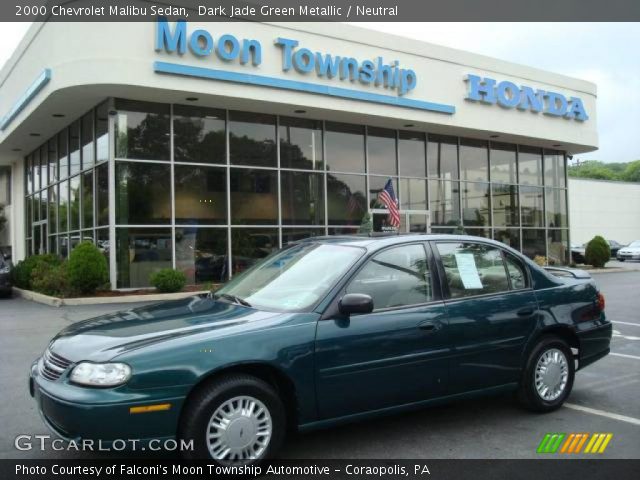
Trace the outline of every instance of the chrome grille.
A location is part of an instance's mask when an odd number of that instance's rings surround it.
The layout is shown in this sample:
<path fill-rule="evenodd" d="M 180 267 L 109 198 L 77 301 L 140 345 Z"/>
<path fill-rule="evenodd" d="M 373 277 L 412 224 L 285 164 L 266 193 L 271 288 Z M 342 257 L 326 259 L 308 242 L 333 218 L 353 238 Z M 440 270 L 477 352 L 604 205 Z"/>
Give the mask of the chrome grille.
<path fill-rule="evenodd" d="M 54 353 L 49 349 L 47 348 L 43 355 L 40 370 L 41 375 L 48 380 L 55 381 L 60 377 L 72 362 Z"/>

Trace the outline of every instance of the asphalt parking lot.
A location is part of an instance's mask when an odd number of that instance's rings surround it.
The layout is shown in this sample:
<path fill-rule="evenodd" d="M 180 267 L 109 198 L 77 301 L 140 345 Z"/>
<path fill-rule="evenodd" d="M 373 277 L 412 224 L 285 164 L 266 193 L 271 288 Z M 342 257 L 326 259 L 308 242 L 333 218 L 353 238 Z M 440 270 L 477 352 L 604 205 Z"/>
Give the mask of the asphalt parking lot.
<path fill-rule="evenodd" d="M 593 275 L 605 295 L 607 316 L 614 322 L 612 354 L 577 374 L 573 392 L 564 408 L 550 414 L 542 415 L 525 412 L 508 395 L 463 402 L 296 436 L 288 440 L 282 453 L 285 458 L 323 459 L 332 458 L 540 458 L 535 449 L 547 432 L 569 432 L 612 433 L 614 438 L 600 458 L 640 458 L 640 285 L 640 271 L 631 270 L 623 273 L 601 273 Z M 22 451 L 15 450 L 14 439 L 21 434 L 50 434 L 41 421 L 27 390 L 27 376 L 29 365 L 43 350 L 52 336 L 63 327 L 76 321 L 131 306 L 115 305 L 54 308 L 16 298 L 0 301 L 0 373 L 2 406 L 0 410 L 0 458 L 93 458 L 97 453 Z"/>

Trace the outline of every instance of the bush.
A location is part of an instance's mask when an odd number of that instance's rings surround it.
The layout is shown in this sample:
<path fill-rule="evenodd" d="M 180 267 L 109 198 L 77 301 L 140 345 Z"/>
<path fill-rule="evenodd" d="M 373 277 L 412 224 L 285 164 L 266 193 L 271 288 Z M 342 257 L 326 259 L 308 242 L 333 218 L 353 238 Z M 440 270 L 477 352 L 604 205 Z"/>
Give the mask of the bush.
<path fill-rule="evenodd" d="M 69 284 L 73 289 L 82 294 L 87 294 L 94 293 L 99 287 L 104 287 L 108 280 L 108 269 L 107 262 L 104 256 L 96 246 L 91 241 L 85 241 L 78 244 L 72 251 L 69 258 L 67 268 Z"/>
<path fill-rule="evenodd" d="M 159 292 L 170 293 L 181 291 L 187 281 L 184 273 L 170 268 L 164 268 L 166 269 L 161 269 L 150 275 L 150 282 Z"/>
<path fill-rule="evenodd" d="M 602 268 L 609 261 L 611 254 L 610 247 L 607 241 L 601 236 L 595 236 L 592 240 L 588 242 L 585 252 L 585 263 L 596 268 Z"/>
<path fill-rule="evenodd" d="M 31 281 L 33 290 L 42 294 L 60 297 L 65 297 L 71 295 L 71 289 L 69 281 L 66 263 L 55 265 L 44 263 L 40 263 L 33 271 Z"/>
<path fill-rule="evenodd" d="M 16 287 L 24 289 L 32 289 L 32 274 L 35 269 L 42 265 L 54 266 L 58 266 L 62 264 L 62 260 L 55 254 L 45 254 L 43 255 L 33 255 L 17 263 L 12 270 L 12 277 L 13 283 Z"/>

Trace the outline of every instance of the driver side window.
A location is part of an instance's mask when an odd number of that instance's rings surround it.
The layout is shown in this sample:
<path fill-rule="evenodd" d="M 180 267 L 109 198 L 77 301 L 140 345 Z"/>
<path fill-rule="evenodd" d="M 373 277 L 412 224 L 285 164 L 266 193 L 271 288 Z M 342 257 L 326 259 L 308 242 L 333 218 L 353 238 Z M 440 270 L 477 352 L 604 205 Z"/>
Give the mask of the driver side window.
<path fill-rule="evenodd" d="M 411 244 L 388 249 L 376 255 L 359 271 L 346 289 L 347 293 L 357 293 L 366 294 L 372 297 L 375 310 L 396 307 L 422 304 L 432 300 L 432 293 L 430 276 L 425 249 L 422 244 Z"/>

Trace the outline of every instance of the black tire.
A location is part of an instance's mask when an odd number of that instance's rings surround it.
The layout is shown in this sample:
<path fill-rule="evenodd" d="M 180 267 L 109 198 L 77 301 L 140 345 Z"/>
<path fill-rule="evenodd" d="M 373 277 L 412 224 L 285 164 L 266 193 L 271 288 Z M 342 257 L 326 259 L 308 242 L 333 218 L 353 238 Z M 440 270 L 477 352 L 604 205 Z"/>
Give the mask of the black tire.
<path fill-rule="evenodd" d="M 229 399 L 240 396 L 249 396 L 257 399 L 265 405 L 271 418 L 272 426 L 272 433 L 267 447 L 260 457 L 244 464 L 257 464 L 266 459 L 273 458 L 279 450 L 284 440 L 286 429 L 286 415 L 284 406 L 276 390 L 268 383 L 251 375 L 239 374 L 231 374 L 219 378 L 202 387 L 188 400 L 181 417 L 178 434 L 180 438 L 188 441 L 193 440 L 193 451 L 181 452 L 186 459 L 205 459 L 220 463 L 211 456 L 205 438 L 208 425 L 212 415 L 219 406 Z"/>
<path fill-rule="evenodd" d="M 559 408 L 565 401 L 571 393 L 575 375 L 575 363 L 573 355 L 570 348 L 565 341 L 558 337 L 554 336 L 545 336 L 540 339 L 530 353 L 526 363 L 520 383 L 517 396 L 520 403 L 527 409 L 536 412 L 550 412 Z M 546 400 L 541 397 L 536 388 L 535 383 L 536 365 L 544 353 L 552 349 L 558 349 L 563 353 L 567 361 L 568 371 L 568 375 L 565 387 L 561 394 L 556 398 L 552 400 Z"/>
<path fill-rule="evenodd" d="M 620 262 L 624 262 L 626 260 L 624 258 L 620 258 L 618 259 Z"/>

